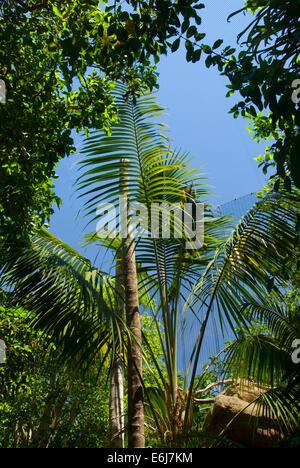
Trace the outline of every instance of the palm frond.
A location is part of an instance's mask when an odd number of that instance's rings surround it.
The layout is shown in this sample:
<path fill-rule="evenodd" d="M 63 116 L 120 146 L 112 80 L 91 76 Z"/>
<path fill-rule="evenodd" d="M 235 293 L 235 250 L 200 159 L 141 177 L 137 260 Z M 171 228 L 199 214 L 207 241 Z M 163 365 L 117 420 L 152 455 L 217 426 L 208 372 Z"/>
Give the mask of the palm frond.
<path fill-rule="evenodd" d="M 158 122 L 157 118 L 163 115 L 164 108 L 156 104 L 153 94 L 147 94 L 138 98 L 135 103 L 131 100 L 125 102 L 126 87 L 120 84 L 115 89 L 116 102 L 119 110 L 120 123 L 111 129 L 111 135 L 107 135 L 104 131 L 95 131 L 86 140 L 81 152 L 85 158 L 79 163 L 81 174 L 77 181 L 80 196 L 86 199 L 84 206 L 85 210 L 91 221 L 97 219 L 96 211 L 99 204 L 110 203 L 117 207 L 121 190 L 120 185 L 120 175 L 125 176 L 131 202 L 138 202 L 143 204 L 149 209 L 151 203 L 177 199 L 182 199 L 185 192 L 185 188 L 193 183 L 199 194 L 203 192 L 203 183 L 202 176 L 196 177 L 196 171 L 190 167 L 187 155 L 171 150 L 166 135 L 166 128 L 164 124 Z"/>
<path fill-rule="evenodd" d="M 33 326 L 39 328 L 55 342 L 62 347 L 62 359 L 73 359 L 75 355 L 81 363 L 90 361 L 95 354 L 101 350 L 105 354 L 111 342 L 111 321 L 115 319 L 113 307 L 114 296 L 109 277 L 91 266 L 90 261 L 78 253 L 72 248 L 42 228 L 40 233 L 25 243 L 5 245 L 5 249 L 9 252 L 1 266 L 1 286 L 13 292 L 13 300 L 30 312 L 33 317 Z"/>
<path fill-rule="evenodd" d="M 203 274 L 195 286 L 187 302 L 186 306 L 199 304 L 199 308 L 203 308 L 204 303 L 205 314 L 193 353 L 193 365 L 190 385 L 193 386 L 204 335 L 210 315 L 214 306 L 218 313 L 221 325 L 226 320 L 234 332 L 240 327 L 247 327 L 248 320 L 244 313 L 244 302 L 259 301 L 272 289 L 273 296 L 282 297 L 282 290 L 288 287 L 289 283 L 283 268 L 285 261 L 290 260 L 297 261 L 297 254 L 294 248 L 298 240 L 297 220 L 300 204 L 299 194 L 282 193 L 279 197 L 268 196 L 256 203 L 254 207 L 245 215 L 222 246 L 218 248 Z"/>

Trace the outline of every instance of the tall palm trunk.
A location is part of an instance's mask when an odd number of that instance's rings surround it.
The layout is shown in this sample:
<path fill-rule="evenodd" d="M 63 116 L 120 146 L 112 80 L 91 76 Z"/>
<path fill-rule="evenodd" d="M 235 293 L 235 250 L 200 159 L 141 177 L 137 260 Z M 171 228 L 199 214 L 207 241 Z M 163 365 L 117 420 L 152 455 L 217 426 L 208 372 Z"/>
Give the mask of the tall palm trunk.
<path fill-rule="evenodd" d="M 124 369 L 122 355 L 121 345 L 118 333 L 114 332 L 114 353 L 111 366 L 110 377 L 110 395 L 109 418 L 109 428 L 110 448 L 124 448 Z M 116 312 L 123 320 L 124 304 L 123 292 L 124 294 L 123 279 L 122 254 L 121 252 L 117 252 L 116 261 L 116 280 L 115 287 L 116 292 L 115 305 Z"/>
<path fill-rule="evenodd" d="M 121 216 L 123 216 L 123 227 L 125 224 L 126 236 L 123 243 L 123 268 L 125 295 L 126 323 L 131 334 L 128 341 L 128 448 L 143 448 L 145 444 L 144 425 L 144 395 L 143 386 L 141 381 L 142 373 L 142 355 L 141 351 L 142 339 L 139 306 L 138 288 L 134 240 L 128 220 L 127 211 L 127 201 L 129 193 L 129 164 L 128 160 L 122 160 L 122 163 L 125 167 L 125 171 L 121 174 L 120 187 L 123 198 L 123 208 L 121 205 Z"/>

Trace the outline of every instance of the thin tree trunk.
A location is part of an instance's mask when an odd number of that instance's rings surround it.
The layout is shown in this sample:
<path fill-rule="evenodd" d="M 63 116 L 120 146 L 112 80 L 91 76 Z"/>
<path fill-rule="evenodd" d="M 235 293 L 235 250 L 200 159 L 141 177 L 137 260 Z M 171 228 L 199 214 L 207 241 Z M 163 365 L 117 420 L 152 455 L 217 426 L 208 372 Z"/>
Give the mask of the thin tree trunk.
<path fill-rule="evenodd" d="M 123 245 L 123 268 L 125 295 L 126 323 L 131 333 L 128 342 L 128 448 L 143 448 L 145 444 L 144 425 L 144 395 L 143 386 L 141 381 L 142 373 L 142 355 L 141 350 L 142 340 L 140 316 L 135 252 L 135 245 L 133 236 L 130 227 L 127 230 L 128 224 L 127 208 L 125 218 L 123 219 L 126 229 L 126 235 Z M 122 165 L 125 169 L 121 176 L 120 190 L 124 198 L 123 204 L 127 206 L 127 201 L 129 194 L 129 164 L 128 160 L 122 160 Z M 125 208 L 121 206 L 121 210 Z"/>
<path fill-rule="evenodd" d="M 117 331 L 114 334 L 114 354 L 111 366 L 110 377 L 110 395 L 109 418 L 109 428 L 110 448 L 124 448 L 124 370 L 120 340 Z M 116 258 L 116 278 L 115 283 L 116 295 L 115 302 L 116 306 L 115 309 L 117 314 L 123 319 L 124 305 L 124 297 L 122 258 L 122 253 L 118 251 Z"/>
<path fill-rule="evenodd" d="M 55 406 L 54 405 L 53 412 L 52 421 L 49 427 L 50 431 L 49 440 L 48 438 L 47 448 L 48 448 L 51 441 L 54 438 L 56 430 L 60 422 L 60 421 L 64 406 L 68 398 L 70 392 L 71 386 L 71 382 L 67 381 L 64 392 L 62 392 L 62 395 Z"/>
<path fill-rule="evenodd" d="M 72 426 L 74 423 L 76 417 L 77 411 L 79 404 L 78 400 L 74 400 L 70 409 L 70 414 L 67 426 L 66 434 L 63 440 L 62 447 L 63 448 L 68 448 L 69 436 L 70 435 Z"/>
<path fill-rule="evenodd" d="M 50 387 L 49 392 L 47 397 L 47 401 L 43 410 L 43 414 L 42 414 L 39 426 L 33 434 L 31 443 L 33 448 L 46 448 L 48 437 L 49 428 L 51 416 L 52 411 L 54 406 L 53 403 L 54 399 L 53 392 L 55 391 L 56 381 L 56 374 L 51 376 Z"/>

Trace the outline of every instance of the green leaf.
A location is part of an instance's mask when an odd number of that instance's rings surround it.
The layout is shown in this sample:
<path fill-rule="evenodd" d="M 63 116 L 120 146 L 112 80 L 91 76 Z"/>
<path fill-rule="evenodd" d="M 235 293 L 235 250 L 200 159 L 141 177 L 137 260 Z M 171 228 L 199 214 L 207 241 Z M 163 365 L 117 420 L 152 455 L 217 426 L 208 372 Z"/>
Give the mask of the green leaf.
<path fill-rule="evenodd" d="M 107 35 L 110 36 L 114 35 L 116 33 L 117 27 L 116 23 L 111 23 L 113 24 L 110 24 L 107 30 Z"/>
<path fill-rule="evenodd" d="M 201 49 L 198 49 L 194 51 L 192 60 L 194 64 L 195 63 L 199 61 L 201 57 L 202 51 Z"/>
<path fill-rule="evenodd" d="M 211 47 L 207 45 L 203 45 L 202 47 L 202 51 L 203 49 L 204 53 L 209 54 L 213 53 L 212 52 L 212 51 Z"/>
<path fill-rule="evenodd" d="M 218 40 L 214 43 L 212 48 L 215 49 L 219 48 L 222 44 L 224 41 L 220 39 Z"/>
<path fill-rule="evenodd" d="M 125 42 L 128 38 L 128 33 L 125 28 L 119 28 L 116 32 L 117 39 L 121 42 Z"/>
<path fill-rule="evenodd" d="M 196 26 L 192 25 L 194 26 L 190 26 L 187 31 L 186 33 L 186 37 L 189 38 L 196 35 L 197 34 L 197 30 Z"/>
<path fill-rule="evenodd" d="M 213 60 L 211 55 L 208 55 L 205 61 L 205 63 L 208 69 L 212 64 L 213 62 Z"/>
<path fill-rule="evenodd" d="M 184 20 L 182 24 L 181 29 L 182 34 L 184 34 L 188 28 L 190 23 L 189 20 Z"/>
<path fill-rule="evenodd" d="M 177 38 L 173 43 L 171 47 L 171 51 L 174 52 L 176 52 L 178 49 L 180 45 L 180 38 Z"/>

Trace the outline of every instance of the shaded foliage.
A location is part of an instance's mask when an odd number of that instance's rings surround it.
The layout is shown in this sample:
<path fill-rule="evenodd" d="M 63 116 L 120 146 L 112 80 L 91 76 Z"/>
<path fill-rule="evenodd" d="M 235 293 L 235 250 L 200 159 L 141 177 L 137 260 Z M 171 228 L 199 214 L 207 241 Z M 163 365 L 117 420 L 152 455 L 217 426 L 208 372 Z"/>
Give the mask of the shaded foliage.
<path fill-rule="evenodd" d="M 41 333 L 32 328 L 31 323 L 33 316 L 21 308 L 10 307 L 8 300 L 0 306 L 0 337 L 5 340 L 7 348 L 7 361 L 5 365 L 0 366 L 0 385 L 1 389 L 0 402 L 0 447 L 5 448 L 43 448 L 102 447 L 108 444 L 107 434 L 108 426 L 108 390 L 105 373 L 100 376 L 97 359 L 85 374 L 75 369 L 71 365 L 67 366 L 59 361 L 55 345 L 45 339 Z"/>

